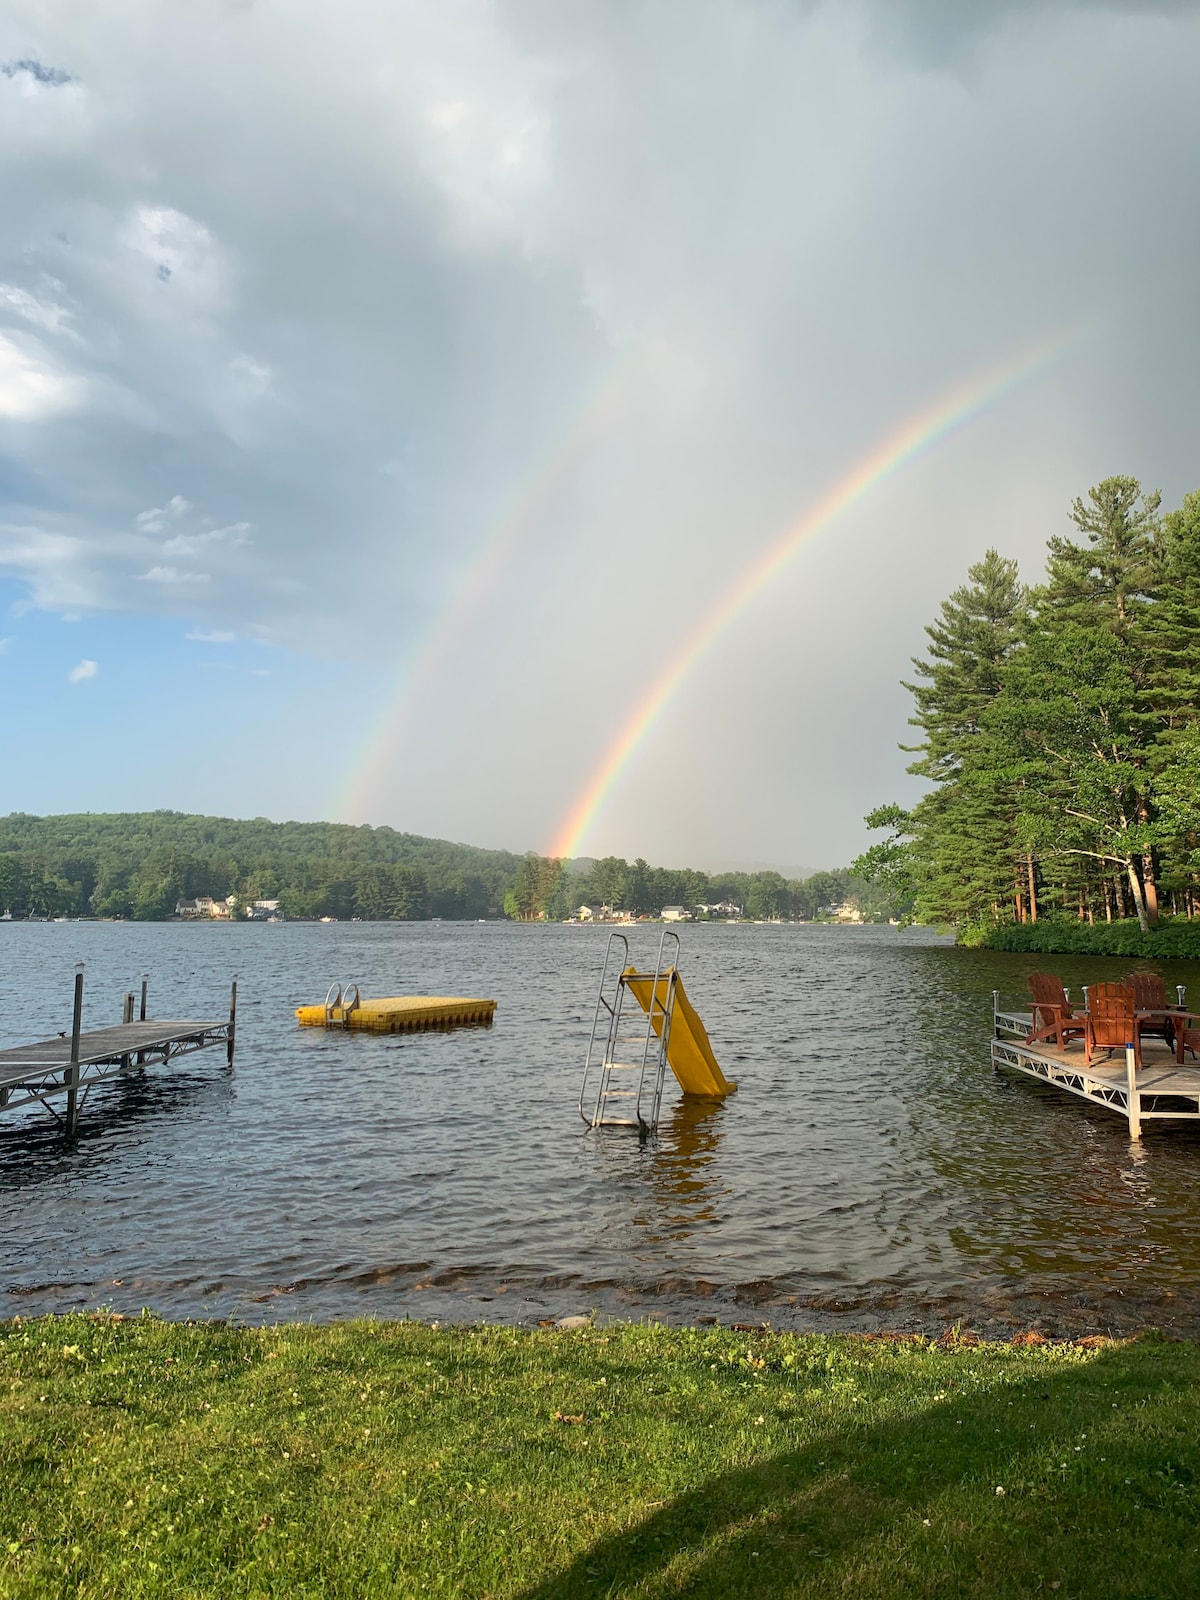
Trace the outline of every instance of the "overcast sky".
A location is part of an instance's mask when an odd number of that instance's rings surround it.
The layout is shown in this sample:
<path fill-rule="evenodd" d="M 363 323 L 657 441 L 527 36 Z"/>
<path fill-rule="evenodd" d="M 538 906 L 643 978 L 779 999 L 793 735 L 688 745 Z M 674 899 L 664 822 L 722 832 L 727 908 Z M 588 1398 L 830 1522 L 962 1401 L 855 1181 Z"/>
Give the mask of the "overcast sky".
<path fill-rule="evenodd" d="M 349 0 L 9 1 L 0 39 L 0 811 L 155 808 L 360 821 L 513 849 L 547 848 L 650 683 L 742 573 L 889 432 L 986 367 L 1043 343 L 1056 355 L 817 534 L 701 658 L 613 784 L 580 848 L 673 864 L 837 865 L 862 848 L 867 809 L 917 792 L 905 771 L 906 667 L 939 603 L 991 543 L 1018 557 L 1031 581 L 1074 496 L 1109 473 L 1132 473 L 1172 504 L 1200 483 L 1196 375 L 1200 370 L 1200 4 L 754 0 Z"/>

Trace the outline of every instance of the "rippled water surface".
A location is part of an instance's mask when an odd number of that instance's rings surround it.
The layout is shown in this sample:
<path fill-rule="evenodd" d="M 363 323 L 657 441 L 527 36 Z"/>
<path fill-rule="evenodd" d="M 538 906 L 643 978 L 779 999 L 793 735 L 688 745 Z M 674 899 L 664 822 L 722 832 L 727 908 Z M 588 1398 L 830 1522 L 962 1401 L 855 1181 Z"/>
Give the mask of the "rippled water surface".
<path fill-rule="evenodd" d="M 119 1021 L 121 994 L 150 973 L 152 1016 L 221 1016 L 233 972 L 240 982 L 237 1059 L 232 1074 L 214 1050 L 92 1092 L 75 1149 L 64 1148 L 46 1115 L 0 1118 L 0 1177 L 6 1226 L 0 1313 L 91 1306 L 261 1320 L 369 1315 L 524 1320 L 595 1307 L 607 1315 L 761 1321 L 777 1326 L 938 1329 L 961 1319 L 988 1334 L 1033 1325 L 1053 1334 L 1159 1325 L 1200 1333 L 1200 1132 L 1156 1125 L 1132 1147 L 1122 1119 L 989 1067 L 991 990 L 1019 996 L 1032 958 L 957 950 L 917 930 L 709 925 L 684 931 L 682 973 L 737 1095 L 718 1107 L 683 1103 L 670 1078 L 659 1139 L 585 1130 L 576 1113 L 578 1085 L 606 935 L 600 928 L 501 924 L 233 925 L 0 925 L 0 1045 L 18 1044 L 68 1027 L 74 961 L 87 961 L 86 1026 Z M 390 1038 L 296 1029 L 292 1007 L 322 999 L 330 979 L 350 977 L 369 994 L 454 993 L 492 995 L 500 1004 L 493 1028 Z M 1131 963 L 1064 957 L 1044 961 L 1074 984 L 1127 971 Z M 1200 998 L 1200 967 L 1186 963 L 1162 969 Z M 633 929 L 634 956 L 651 957 L 658 930 Z"/>

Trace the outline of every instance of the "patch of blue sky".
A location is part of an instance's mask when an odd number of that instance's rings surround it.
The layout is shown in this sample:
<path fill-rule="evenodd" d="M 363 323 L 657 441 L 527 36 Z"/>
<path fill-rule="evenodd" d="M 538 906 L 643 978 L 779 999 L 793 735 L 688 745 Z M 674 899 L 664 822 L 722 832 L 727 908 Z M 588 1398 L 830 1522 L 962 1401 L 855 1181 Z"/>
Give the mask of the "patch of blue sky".
<path fill-rule="evenodd" d="M 178 619 L 90 613 L 73 620 L 27 607 L 26 586 L 0 578 L 0 724 L 5 758 L 0 763 L 0 813 L 168 809 L 317 820 L 328 810 L 330 754 L 347 722 L 347 707 L 370 702 L 367 670 L 361 665 L 324 660 L 234 637 L 225 630 Z"/>

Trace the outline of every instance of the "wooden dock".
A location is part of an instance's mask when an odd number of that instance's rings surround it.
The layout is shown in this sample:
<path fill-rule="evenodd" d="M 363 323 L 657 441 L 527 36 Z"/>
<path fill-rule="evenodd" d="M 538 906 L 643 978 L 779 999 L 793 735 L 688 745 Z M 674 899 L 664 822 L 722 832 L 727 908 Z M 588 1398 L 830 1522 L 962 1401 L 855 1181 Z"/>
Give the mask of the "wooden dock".
<path fill-rule="evenodd" d="M 74 1013 L 72 1031 L 26 1045 L 0 1050 L 0 1112 L 40 1103 L 73 1135 L 77 1129 L 78 1115 L 93 1085 L 215 1046 L 225 1047 L 227 1065 L 232 1067 L 236 1032 L 237 982 L 232 985 L 229 1016 L 218 1019 L 153 1020 L 146 1017 L 146 982 L 142 985 L 140 1017 L 134 1021 L 135 994 L 125 995 L 122 1024 L 83 1033 L 81 1028 L 83 972 L 76 972 Z M 62 1116 L 52 1102 L 66 1096 Z"/>
<path fill-rule="evenodd" d="M 1132 1049 L 1096 1052 L 1090 1065 L 1085 1064 L 1082 1040 L 1061 1049 L 1050 1040 L 1029 1044 L 1033 1016 L 1028 1012 L 1002 1009 L 997 994 L 994 1006 L 994 1034 L 991 1045 L 992 1068 L 1010 1068 L 1088 1101 L 1127 1120 L 1131 1139 L 1140 1139 L 1142 1123 L 1155 1120 L 1200 1123 L 1200 1061 L 1179 1067 L 1174 1049 L 1161 1038 L 1143 1033 L 1141 1070 L 1135 1070 Z"/>

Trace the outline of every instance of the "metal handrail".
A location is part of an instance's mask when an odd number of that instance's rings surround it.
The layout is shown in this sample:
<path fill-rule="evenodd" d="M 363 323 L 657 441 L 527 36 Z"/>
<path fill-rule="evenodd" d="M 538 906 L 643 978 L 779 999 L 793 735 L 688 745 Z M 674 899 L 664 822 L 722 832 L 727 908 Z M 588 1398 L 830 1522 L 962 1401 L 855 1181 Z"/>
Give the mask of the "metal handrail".
<path fill-rule="evenodd" d="M 594 1124 L 604 1086 L 604 1071 L 602 1066 L 595 1106 L 590 1117 L 584 1111 L 587 1086 L 602 1009 L 608 1012 L 609 1018 L 604 1056 L 604 1065 L 609 1061 L 615 1032 L 619 1019 L 624 987 L 620 977 L 629 963 L 629 946 L 626 936 L 615 931 L 610 933 L 607 943 L 579 1098 L 579 1113 L 590 1126 Z M 610 960 L 614 945 L 619 942 L 623 949 L 624 957 L 617 970 L 614 999 L 611 1005 L 605 996 Z"/>
<path fill-rule="evenodd" d="M 361 996 L 358 984 L 347 981 L 342 988 L 341 1011 L 341 1019 L 343 1028 L 350 1028 L 349 1018 L 352 1012 L 361 1006 Z"/>
<path fill-rule="evenodd" d="M 680 941 L 676 931 L 663 929 L 653 972 L 638 973 L 629 963 L 629 943 L 623 934 L 609 933 L 579 1096 L 580 1117 L 592 1128 L 621 1120 L 606 1118 L 602 1113 L 606 1100 L 617 1097 L 633 1099 L 634 1120 L 624 1125 L 637 1125 L 643 1137 L 657 1130 L 678 977 Z M 645 1026 L 641 1039 L 641 1060 L 637 1059 L 636 1033 L 627 1040 L 632 1060 L 616 1061 L 626 989 L 633 980 L 649 982 Z M 601 1017 L 607 1015 L 603 1056 L 592 1100 L 589 1090 L 598 1040 L 601 1035 Z M 637 1070 L 637 1088 L 616 1091 L 610 1087 L 615 1070 Z M 666 965 L 666 940 L 674 940 L 674 963 Z M 614 952 L 624 958 L 613 973 Z M 611 1001 L 606 991 L 612 981 L 616 980 Z M 653 1049 L 653 1072 L 648 1081 Z"/>

